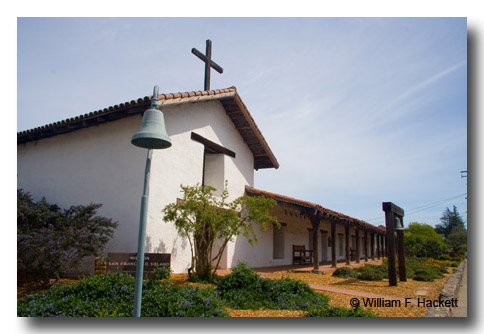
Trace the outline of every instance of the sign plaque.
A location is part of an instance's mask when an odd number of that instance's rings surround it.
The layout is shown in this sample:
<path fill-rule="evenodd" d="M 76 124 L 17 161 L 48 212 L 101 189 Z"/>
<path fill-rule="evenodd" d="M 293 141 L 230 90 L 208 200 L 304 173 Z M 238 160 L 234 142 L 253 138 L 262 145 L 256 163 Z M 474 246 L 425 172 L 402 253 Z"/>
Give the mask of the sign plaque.
<path fill-rule="evenodd" d="M 122 272 L 134 276 L 136 275 L 137 257 L 137 253 L 108 253 L 107 262 L 107 272 L 110 273 L 121 271 Z M 154 273 L 154 268 L 157 267 L 162 268 L 166 267 L 170 267 L 171 261 L 171 254 L 167 253 L 144 253 L 144 273 L 149 276 Z"/>

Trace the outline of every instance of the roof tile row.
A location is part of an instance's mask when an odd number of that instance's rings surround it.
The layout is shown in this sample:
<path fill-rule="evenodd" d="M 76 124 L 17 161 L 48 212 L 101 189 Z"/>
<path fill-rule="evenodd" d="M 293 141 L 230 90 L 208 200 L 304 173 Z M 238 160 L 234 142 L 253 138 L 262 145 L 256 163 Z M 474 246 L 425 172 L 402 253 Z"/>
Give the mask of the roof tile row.
<path fill-rule="evenodd" d="M 263 195 L 274 199 L 277 201 L 289 203 L 302 207 L 314 209 L 322 213 L 328 214 L 327 215 L 332 218 L 335 218 L 353 223 L 371 230 L 381 233 L 385 233 L 385 228 L 381 225 L 377 227 L 362 220 L 354 218 L 344 214 L 325 208 L 317 204 L 283 195 L 273 193 L 261 190 L 246 186 L 246 193 L 254 195 Z"/>

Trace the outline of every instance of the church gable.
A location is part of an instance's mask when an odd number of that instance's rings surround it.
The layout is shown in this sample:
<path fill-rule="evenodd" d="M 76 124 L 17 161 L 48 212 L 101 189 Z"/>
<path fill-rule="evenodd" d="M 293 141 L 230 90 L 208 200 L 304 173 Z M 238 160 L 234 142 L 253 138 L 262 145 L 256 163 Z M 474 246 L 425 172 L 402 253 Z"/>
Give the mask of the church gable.
<path fill-rule="evenodd" d="M 167 94 L 163 94 L 159 95 L 159 105 L 161 109 L 165 106 L 197 103 L 205 101 L 220 101 L 225 111 L 237 130 L 252 153 L 254 157 L 254 169 L 273 168 L 279 168 L 277 160 L 248 110 L 238 94 L 235 87 L 225 88 L 227 89 Z M 17 143 L 20 144 L 54 136 L 107 122 L 111 122 L 123 118 L 138 114 L 142 114 L 150 105 L 151 97 L 145 97 L 137 100 L 123 103 L 100 110 L 32 129 L 17 133 Z"/>

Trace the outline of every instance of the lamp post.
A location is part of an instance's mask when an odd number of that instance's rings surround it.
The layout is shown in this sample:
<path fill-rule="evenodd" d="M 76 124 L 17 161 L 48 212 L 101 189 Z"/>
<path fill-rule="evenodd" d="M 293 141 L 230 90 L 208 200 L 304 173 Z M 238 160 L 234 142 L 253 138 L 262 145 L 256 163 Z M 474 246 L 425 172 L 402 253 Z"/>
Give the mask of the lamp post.
<path fill-rule="evenodd" d="M 144 255 L 146 228 L 149 186 L 152 152 L 153 149 L 165 149 L 171 147 L 171 142 L 166 132 L 163 113 L 158 108 L 158 86 L 155 85 L 151 102 L 151 108 L 145 111 L 140 128 L 136 134 L 132 136 L 131 143 L 135 146 L 148 149 L 145 169 L 143 193 L 141 199 L 140 222 L 139 226 L 136 277 L 135 288 L 134 311 L 133 313 L 134 317 L 140 317 L 141 311 L 142 288 L 144 267 Z"/>

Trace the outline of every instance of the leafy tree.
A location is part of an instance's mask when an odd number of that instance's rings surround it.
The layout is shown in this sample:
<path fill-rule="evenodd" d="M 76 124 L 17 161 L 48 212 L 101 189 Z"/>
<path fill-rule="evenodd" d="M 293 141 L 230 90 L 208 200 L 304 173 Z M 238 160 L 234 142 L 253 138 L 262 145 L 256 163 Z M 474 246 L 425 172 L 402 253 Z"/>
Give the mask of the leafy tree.
<path fill-rule="evenodd" d="M 404 235 L 405 253 L 407 256 L 418 257 L 431 257 L 436 258 L 446 250 L 446 244 L 442 240 L 441 236 L 437 233 L 433 227 L 427 224 L 423 224 L 415 222 L 411 222 L 405 231 Z"/>
<path fill-rule="evenodd" d="M 216 189 L 211 186 L 181 186 L 184 195 L 182 200 L 168 205 L 163 209 L 164 221 L 174 223 L 179 234 L 183 237 L 187 238 L 190 244 L 192 257 L 191 266 L 188 271 L 190 278 L 212 281 L 213 275 L 218 268 L 224 251 L 227 245 L 234 237 L 242 234 L 252 246 L 258 240 L 253 228 L 252 223 L 260 225 L 264 231 L 267 227 L 267 223 L 273 223 L 280 226 L 276 218 L 269 213 L 275 204 L 275 200 L 264 197 L 258 197 L 242 196 L 230 202 L 227 201 L 229 195 L 226 186 L 221 196 L 217 197 L 213 193 Z M 221 247 L 213 247 L 216 242 Z"/>
<path fill-rule="evenodd" d="M 466 232 L 465 224 L 462 218 L 454 205 L 452 211 L 448 208 L 444 211 L 440 220 L 442 223 L 435 226 L 437 233 L 446 235 L 447 238 L 450 234 L 458 232 Z"/>
<path fill-rule="evenodd" d="M 63 210 L 55 204 L 49 204 L 44 197 L 38 202 L 34 202 L 30 193 L 17 190 L 17 269 L 18 281 L 23 282 L 32 280 L 47 288 L 50 284 L 50 278 L 60 279 L 60 274 L 68 270 L 78 270 L 82 260 L 85 256 L 99 255 L 113 234 L 118 224 L 110 219 L 96 215 L 97 210 L 103 205 L 95 204 L 72 206 L 68 210 Z"/>
<path fill-rule="evenodd" d="M 467 232 L 454 232 L 456 233 L 452 233 L 446 238 L 446 242 L 454 252 L 463 254 L 467 249 Z"/>

